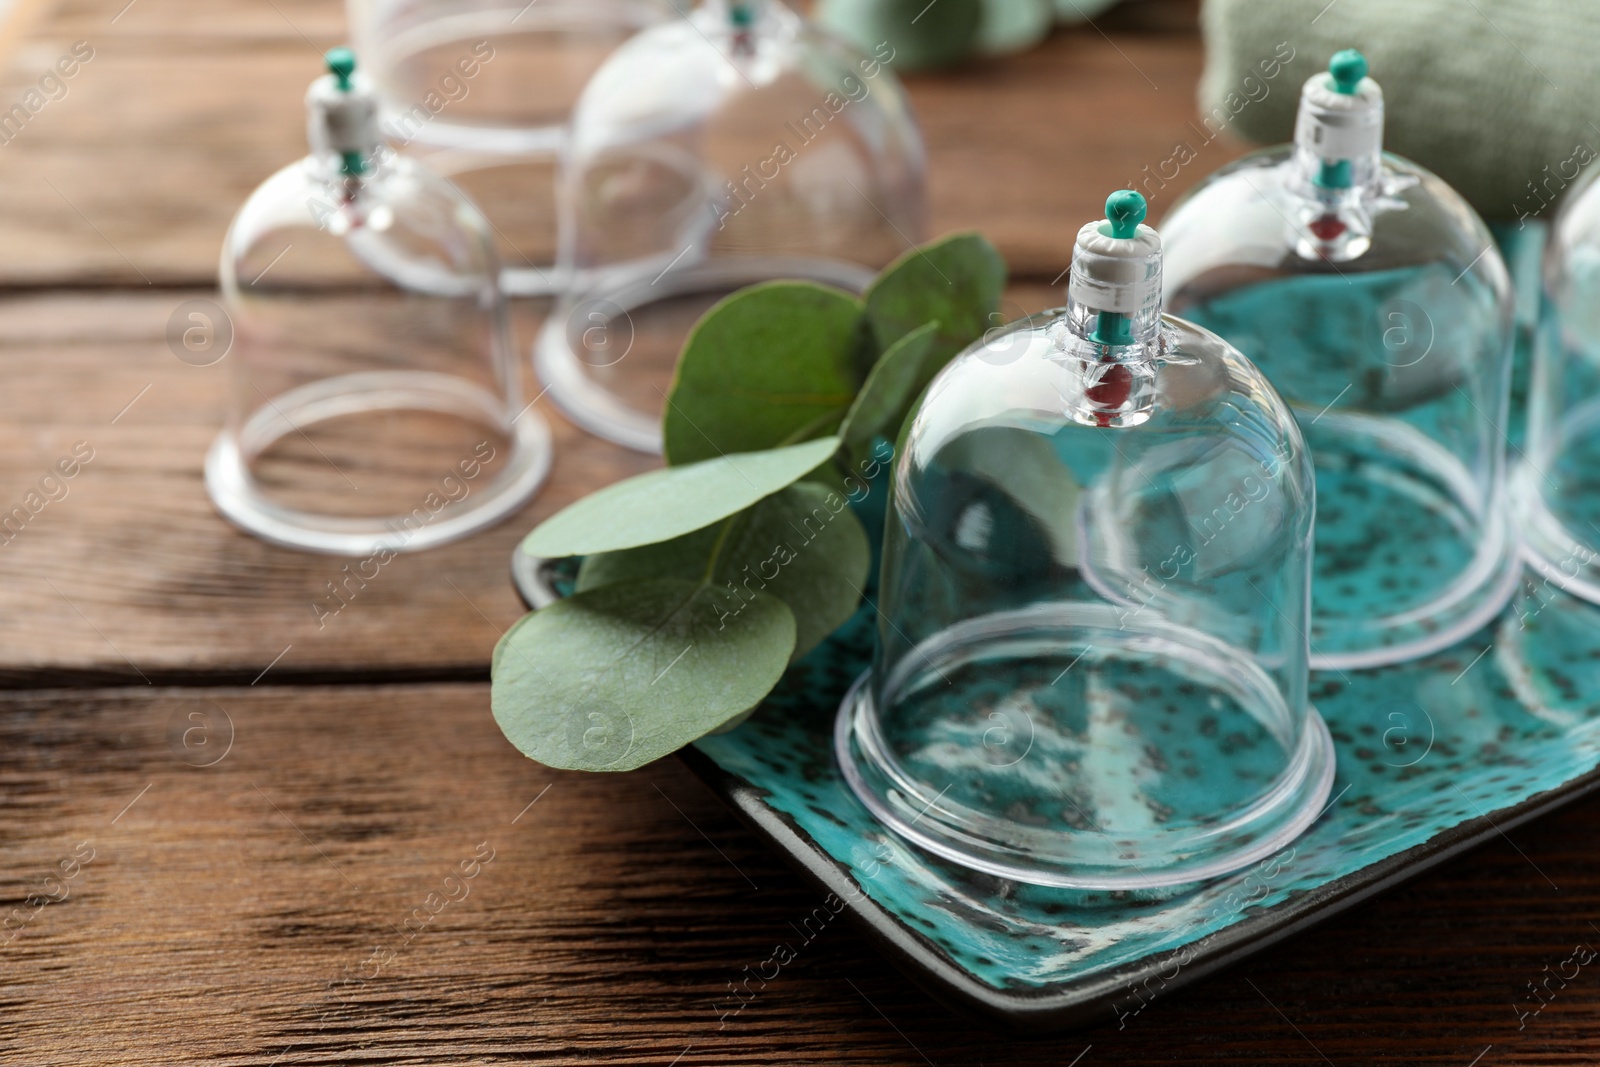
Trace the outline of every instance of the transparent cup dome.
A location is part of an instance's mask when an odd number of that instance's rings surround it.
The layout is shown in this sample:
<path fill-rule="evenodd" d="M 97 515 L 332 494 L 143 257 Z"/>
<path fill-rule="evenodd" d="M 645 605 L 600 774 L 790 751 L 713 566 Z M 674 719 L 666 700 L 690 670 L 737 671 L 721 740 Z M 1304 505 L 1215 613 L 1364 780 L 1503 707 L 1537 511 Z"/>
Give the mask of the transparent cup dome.
<path fill-rule="evenodd" d="M 580 426 L 640 451 L 660 451 L 659 418 L 678 353 L 692 324 L 717 298 L 749 284 L 781 278 L 808 279 L 860 291 L 882 267 L 924 236 L 924 157 L 921 138 L 901 86 L 885 64 L 893 48 L 863 55 L 815 29 L 776 0 L 707 0 L 689 16 L 647 29 L 617 50 L 598 71 L 578 102 L 563 159 L 559 270 L 571 287 L 535 341 L 535 364 L 551 394 Z"/>
<path fill-rule="evenodd" d="M 1166 308 L 1220 334 L 1255 362 L 1290 403 L 1315 457 L 1318 509 L 1311 650 L 1313 667 L 1351 669 L 1404 661 L 1447 647 L 1489 622 L 1513 595 L 1519 568 L 1505 492 L 1506 426 L 1514 334 L 1513 292 L 1504 262 L 1483 222 L 1460 196 L 1424 168 L 1382 151 L 1383 97 L 1358 53 L 1346 52 L 1305 84 L 1295 144 L 1250 154 L 1202 182 L 1165 217 Z"/>
<path fill-rule="evenodd" d="M 1328 730 L 1306 696 L 1314 478 L 1301 435 L 1282 400 L 1250 362 L 1214 334 L 1160 312 L 1160 239 L 1141 219 L 1143 199 L 1125 191 L 1108 202 L 1108 220 L 1079 233 L 1067 308 L 1018 322 L 966 350 L 936 378 L 898 444 L 882 560 L 876 657 L 842 704 L 836 727 L 836 756 L 853 791 L 882 822 L 906 839 L 959 864 L 1022 882 L 1091 889 L 1138 889 L 1187 884 L 1238 869 L 1282 847 L 1316 819 L 1332 782 L 1333 756 Z"/>
<path fill-rule="evenodd" d="M 265 540 L 301 549 L 349 555 L 416 550 L 464 536 L 510 514 L 535 492 L 550 468 L 548 425 L 524 404 L 489 228 L 476 208 L 446 180 L 384 148 L 376 133 L 375 102 L 347 50 L 330 53 L 331 74 L 314 83 L 308 97 L 313 154 L 270 177 L 243 205 L 226 236 L 220 267 L 221 290 L 233 340 L 225 358 L 232 374 L 227 423 L 208 456 L 205 480 L 215 504 L 228 519 Z"/>
<path fill-rule="evenodd" d="M 677 14 L 672 0 L 356 0 L 347 0 L 348 25 L 381 101 L 383 129 L 388 139 L 462 187 L 490 218 L 505 267 L 503 285 L 514 294 L 550 294 L 561 286 L 553 266 L 555 247 L 555 162 L 573 105 L 592 74 L 616 47 L 640 30 Z"/>
<path fill-rule="evenodd" d="M 1600 184 L 1586 182 L 1563 204 L 1552 224 L 1544 268 L 1544 292 L 1533 366 L 1526 452 L 1513 474 L 1513 498 L 1526 560 L 1543 578 L 1588 601 L 1600 603 Z"/>

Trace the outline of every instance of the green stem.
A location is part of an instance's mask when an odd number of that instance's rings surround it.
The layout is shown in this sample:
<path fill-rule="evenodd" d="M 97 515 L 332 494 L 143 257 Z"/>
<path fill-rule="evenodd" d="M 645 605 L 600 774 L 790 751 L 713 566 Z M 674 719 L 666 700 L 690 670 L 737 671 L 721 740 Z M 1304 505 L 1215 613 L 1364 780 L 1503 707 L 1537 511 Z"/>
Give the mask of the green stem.
<path fill-rule="evenodd" d="M 706 568 L 702 576 L 696 593 L 712 584 L 717 566 L 734 528 L 741 520 L 748 517 L 750 508 L 724 519 L 722 527 L 709 555 Z"/>

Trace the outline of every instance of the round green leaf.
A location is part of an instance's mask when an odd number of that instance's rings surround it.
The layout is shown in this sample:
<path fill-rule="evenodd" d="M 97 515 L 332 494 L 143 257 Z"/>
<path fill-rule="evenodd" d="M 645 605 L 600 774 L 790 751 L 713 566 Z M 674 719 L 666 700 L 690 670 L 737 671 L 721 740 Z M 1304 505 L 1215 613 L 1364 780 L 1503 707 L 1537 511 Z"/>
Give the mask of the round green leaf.
<path fill-rule="evenodd" d="M 583 592 L 619 583 L 667 577 L 699 581 L 711 574 L 711 583 L 729 593 L 728 603 L 740 602 L 756 592 L 777 596 L 792 610 L 796 627 L 794 659 L 804 655 L 850 618 L 858 606 L 871 564 L 871 551 L 866 532 L 843 496 L 821 485 L 802 482 L 768 498 L 741 515 L 669 542 L 587 557 L 579 574 L 578 591 Z"/>
<path fill-rule="evenodd" d="M 821 0 L 812 14 L 817 21 L 863 51 L 878 55 L 886 43 L 892 47 L 892 65 L 899 70 L 929 69 L 958 63 L 973 53 L 982 24 L 982 0 L 940 0 L 931 4 L 926 0 Z"/>
<path fill-rule="evenodd" d="M 591 771 L 630 771 L 697 740 L 757 705 L 776 684 L 788 664 L 795 640 L 795 620 L 781 600 L 761 592 L 737 606 L 715 587 L 681 578 L 615 584 L 576 595 L 531 615 L 509 633 L 499 656 L 492 687 L 492 711 L 505 736 L 526 755 L 550 767 Z"/>
<path fill-rule="evenodd" d="M 764 500 L 751 509 L 704 528 L 668 541 L 622 550 L 589 555 L 582 562 L 576 584 L 576 593 L 583 593 L 617 583 L 642 581 L 660 577 L 672 577 L 696 581 L 711 580 L 721 583 L 719 570 L 730 562 L 722 555 L 735 534 L 746 522 L 750 513 L 764 505 Z M 768 500 L 792 491 L 792 486 Z"/>
<path fill-rule="evenodd" d="M 616 484 L 577 501 L 536 528 L 523 542 L 523 550 L 531 555 L 552 558 L 612 551 L 670 540 L 730 516 L 797 481 L 831 457 L 840 446 L 838 437 L 828 437 L 780 449 L 731 455 L 685 466 L 652 471 Z"/>
<path fill-rule="evenodd" d="M 1077 517 L 1082 489 L 1075 478 L 1071 462 L 1065 464 L 1048 437 L 1033 430 L 1015 426 L 992 425 L 977 428 L 954 441 L 940 459 L 969 474 L 1004 488 L 1019 517 L 1031 517 L 1045 538 L 1050 555 L 1063 567 L 1080 566 Z"/>
<path fill-rule="evenodd" d="M 530 613 L 511 626 L 501 637 L 497 642 L 493 651 L 491 661 L 491 675 L 498 671 L 501 659 L 514 633 L 525 623 L 533 618 L 534 614 Z"/>
<path fill-rule="evenodd" d="M 992 244 L 978 234 L 955 234 L 906 253 L 882 273 L 865 294 L 867 315 L 880 350 L 887 349 L 893 342 L 929 322 L 941 323 L 932 355 L 941 366 L 982 336 L 987 329 L 1001 324 L 996 315 L 1006 282 L 1006 263 Z"/>
<path fill-rule="evenodd" d="M 866 339 L 860 301 L 843 291 L 805 282 L 774 282 L 741 290 L 717 304 L 696 325 L 681 354 L 662 424 L 667 463 L 680 466 L 723 454 L 772 448 L 831 432 L 848 407 L 860 383 L 859 357 Z"/>
<path fill-rule="evenodd" d="M 1065 25 L 1081 24 L 1092 19 L 1114 5 L 1119 0 L 1052 0 L 1058 23 Z"/>
<path fill-rule="evenodd" d="M 987 56 L 1002 55 L 1030 48 L 1044 39 L 1050 32 L 1055 16 L 1053 0 L 983 0 L 981 24 L 976 43 L 979 54 Z"/>
<path fill-rule="evenodd" d="M 879 358 L 840 429 L 840 435 L 847 449 L 853 452 L 880 435 L 894 437 L 916 398 L 944 365 L 934 348 L 939 323 L 927 323 L 898 340 Z"/>

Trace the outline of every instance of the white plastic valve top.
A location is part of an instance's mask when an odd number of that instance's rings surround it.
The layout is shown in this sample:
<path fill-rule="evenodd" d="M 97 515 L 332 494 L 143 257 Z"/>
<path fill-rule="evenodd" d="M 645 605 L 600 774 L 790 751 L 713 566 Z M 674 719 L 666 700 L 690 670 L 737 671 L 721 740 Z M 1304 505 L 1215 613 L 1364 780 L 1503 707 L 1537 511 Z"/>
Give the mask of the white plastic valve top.
<path fill-rule="evenodd" d="M 349 153 L 356 153 L 364 160 L 369 160 L 383 140 L 379 119 L 378 101 L 370 80 L 358 70 L 349 76 L 349 89 L 342 88 L 338 77 L 333 74 L 324 75 L 311 84 L 306 97 L 308 117 L 308 139 L 314 154 L 343 157 Z"/>
<path fill-rule="evenodd" d="M 1363 77 L 1351 93 L 1340 92 L 1331 73 L 1323 71 L 1311 76 L 1303 86 L 1295 133 L 1295 145 L 1318 159 L 1331 161 L 1363 159 L 1380 153 L 1383 145 L 1384 121 L 1384 101 L 1381 87 L 1371 77 Z"/>
<path fill-rule="evenodd" d="M 1073 304 L 1097 312 L 1112 312 L 1138 317 L 1155 312 L 1160 306 L 1162 295 L 1160 237 L 1153 228 L 1140 224 L 1132 238 L 1117 238 L 1109 235 L 1109 222 L 1089 223 L 1081 228 L 1076 239 L 1068 295 Z"/>

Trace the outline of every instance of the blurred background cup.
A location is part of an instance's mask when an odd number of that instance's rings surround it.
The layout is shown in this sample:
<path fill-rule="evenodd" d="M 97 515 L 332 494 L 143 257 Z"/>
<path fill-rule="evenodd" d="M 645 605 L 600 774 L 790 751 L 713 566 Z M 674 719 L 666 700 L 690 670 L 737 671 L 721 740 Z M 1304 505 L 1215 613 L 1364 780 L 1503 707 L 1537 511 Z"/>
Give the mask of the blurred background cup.
<path fill-rule="evenodd" d="M 564 126 L 580 91 L 604 59 L 633 33 L 677 14 L 671 0 L 347 0 L 350 32 L 380 95 L 384 130 L 391 142 L 452 180 L 482 207 L 493 227 L 505 267 L 502 282 L 510 295 L 547 295 L 561 288 L 555 261 L 554 164 L 564 139 Z"/>
<path fill-rule="evenodd" d="M 639 33 L 604 61 L 576 105 L 561 162 L 560 262 L 565 292 L 534 342 L 534 366 L 553 399 L 573 421 L 591 433 L 644 452 L 662 451 L 661 412 L 682 349 L 696 321 L 715 302 L 742 287 L 775 280 L 803 280 L 860 293 L 887 264 L 921 241 L 926 227 L 926 151 L 908 98 L 891 66 L 898 48 L 886 39 L 864 53 L 817 27 L 780 0 L 702 0 L 689 15 Z"/>

